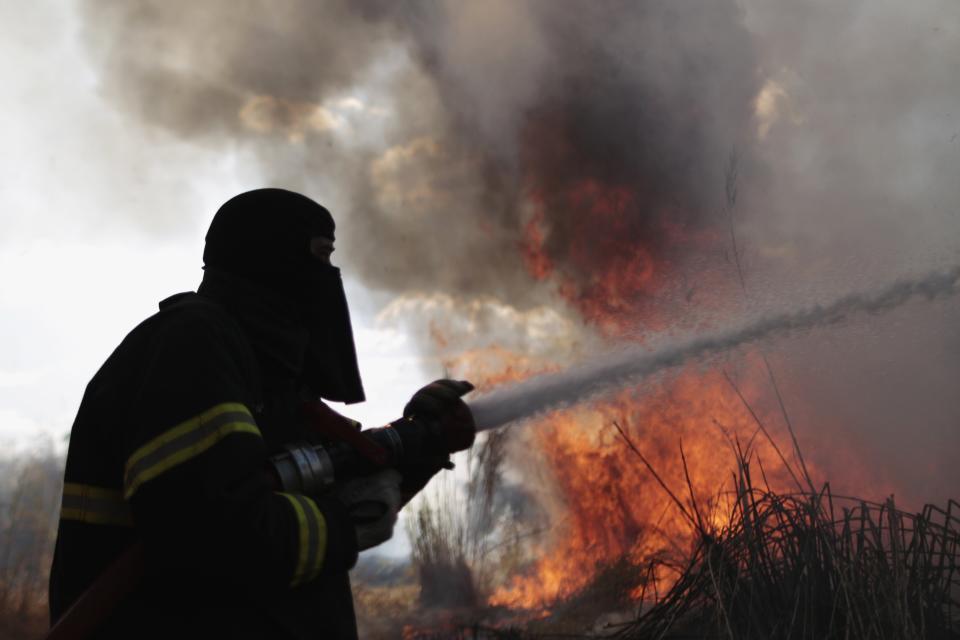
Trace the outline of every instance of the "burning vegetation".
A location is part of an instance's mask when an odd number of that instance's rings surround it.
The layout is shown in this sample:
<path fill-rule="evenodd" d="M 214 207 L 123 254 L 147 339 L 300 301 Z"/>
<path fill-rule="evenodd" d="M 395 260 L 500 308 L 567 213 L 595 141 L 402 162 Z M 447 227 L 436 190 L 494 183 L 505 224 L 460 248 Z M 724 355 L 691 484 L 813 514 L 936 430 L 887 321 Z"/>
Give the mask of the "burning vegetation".
<path fill-rule="evenodd" d="M 960 506 L 955 501 L 910 512 L 898 508 L 892 495 L 879 502 L 834 493 L 830 483 L 814 480 L 820 473 L 803 455 L 772 369 L 764 358 L 749 370 L 766 376 L 778 412 L 767 414 L 748 398 L 759 391 L 713 370 L 688 370 L 662 381 L 655 392 L 623 392 L 612 400 L 543 417 L 523 433 L 495 432 L 479 449 L 470 469 L 464 505 L 457 505 L 452 488 L 421 504 L 410 530 L 421 587 L 421 606 L 431 622 L 407 625 L 404 638 L 541 638 L 598 636 L 622 638 L 960 638 Z M 514 499 L 514 510 L 498 508 L 496 495 L 511 473 L 507 443 L 513 437 L 514 468 L 525 479 L 519 485 L 547 488 L 533 505 Z"/>
<path fill-rule="evenodd" d="M 766 357 L 754 349 L 739 361 L 736 380 L 724 364 L 687 365 L 601 400 L 540 416 L 525 430 L 495 434 L 482 445 L 463 491 L 421 503 L 409 531 L 421 588 L 420 607 L 434 613 L 433 621 L 407 624 L 404 638 L 500 638 L 606 636 L 622 638 L 960 638 L 960 514 L 954 501 L 910 513 L 898 509 L 892 495 L 878 502 L 835 494 L 815 463 L 805 460 L 773 370 Z M 736 157 L 730 156 L 722 218 L 704 223 L 633 188 L 571 174 L 569 183 L 529 190 L 528 217 L 519 246 L 529 277 L 552 288 L 579 317 L 578 339 L 588 344 L 641 342 L 670 326 L 693 295 L 675 295 L 688 264 L 682 257 L 731 244 L 725 273 L 703 272 L 699 283 L 715 291 L 747 291 L 733 221 L 737 187 Z M 533 360 L 495 345 L 457 353 L 445 361 L 445 369 L 491 388 L 557 368 L 560 362 Z M 839 484 L 875 494 L 886 489 L 853 458 Z M 738 301 L 704 293 L 697 302 L 723 315 L 736 311 Z M 452 339 L 433 328 L 438 350 L 449 352 Z"/>
<path fill-rule="evenodd" d="M 960 635 L 960 522 L 955 501 L 909 513 L 898 509 L 892 496 L 879 502 L 834 494 L 815 462 L 805 460 L 773 369 L 765 356 L 754 350 L 739 362 L 735 376 L 723 365 L 690 365 L 598 401 L 540 416 L 525 429 L 496 433 L 482 444 L 462 494 L 451 488 L 445 500 L 422 501 L 410 530 L 421 587 L 421 607 L 439 613 L 432 622 L 407 625 L 405 638 L 487 638 L 564 637 L 583 634 L 630 638 L 951 638 Z M 596 183 L 574 189 L 564 206 L 584 212 L 583 225 L 606 239 L 608 247 L 580 249 L 578 242 L 591 243 L 591 233 L 568 233 L 571 272 L 559 269 L 550 254 L 544 203 L 533 197 L 534 212 L 521 245 L 532 278 L 557 284 L 556 291 L 583 317 L 583 332 L 596 332 L 605 340 L 632 340 L 620 318 L 650 317 L 658 329 L 654 299 L 675 281 L 669 260 L 652 258 L 691 245 L 712 246 L 726 239 L 709 229 L 688 243 L 678 228 L 654 223 L 648 237 L 664 246 L 648 249 L 615 243 L 639 212 L 636 196 L 621 188 L 604 194 Z M 457 353 L 444 367 L 490 388 L 554 369 L 559 363 L 533 360 L 496 346 Z M 875 492 L 887 489 L 852 457 L 840 485 Z M 728 267 L 743 287 L 739 263 Z"/>

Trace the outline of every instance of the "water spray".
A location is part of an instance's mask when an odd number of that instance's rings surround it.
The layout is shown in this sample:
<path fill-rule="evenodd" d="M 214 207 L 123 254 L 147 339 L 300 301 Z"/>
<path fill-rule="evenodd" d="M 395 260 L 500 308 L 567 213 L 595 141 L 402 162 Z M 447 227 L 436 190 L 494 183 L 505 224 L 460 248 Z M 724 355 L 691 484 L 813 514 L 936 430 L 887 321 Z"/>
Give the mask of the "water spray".
<path fill-rule="evenodd" d="M 932 272 L 921 278 L 899 280 L 884 288 L 869 292 L 849 294 L 826 304 L 817 305 L 797 311 L 768 315 L 741 326 L 707 335 L 695 337 L 653 350 L 636 346 L 573 366 L 565 371 L 540 375 L 480 397 L 468 403 L 474 415 L 478 431 L 490 430 L 509 423 L 530 418 L 547 411 L 574 405 L 612 392 L 637 382 L 660 371 L 735 349 L 743 345 L 806 330 L 834 325 L 843 321 L 850 315 L 862 313 L 879 314 L 896 308 L 916 297 L 924 297 L 930 300 L 956 294 L 960 285 L 960 266 L 944 271 Z"/>

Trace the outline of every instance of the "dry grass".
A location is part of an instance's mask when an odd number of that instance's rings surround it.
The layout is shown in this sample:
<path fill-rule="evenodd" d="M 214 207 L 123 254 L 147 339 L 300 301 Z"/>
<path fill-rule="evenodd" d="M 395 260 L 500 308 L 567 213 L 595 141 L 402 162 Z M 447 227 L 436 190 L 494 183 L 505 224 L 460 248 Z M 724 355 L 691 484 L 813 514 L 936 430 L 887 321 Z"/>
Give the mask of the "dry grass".
<path fill-rule="evenodd" d="M 354 604 L 360 637 L 370 640 L 391 640 L 401 638 L 403 626 L 414 622 L 416 618 L 411 603 L 417 602 L 419 587 L 411 582 L 406 584 L 372 586 L 359 581 L 353 581 Z"/>
<path fill-rule="evenodd" d="M 819 493 L 778 494 L 753 486 L 748 464 L 742 463 L 737 479 L 737 499 L 727 525 L 716 531 L 701 530 L 687 567 L 674 587 L 616 635 L 621 638 L 665 638 L 690 637 L 745 639 L 797 639 L 868 638 L 905 640 L 927 638 L 960 638 L 960 505 L 951 501 L 945 511 L 929 505 L 918 515 L 898 511 L 892 498 L 879 504 L 832 496 L 828 484 Z"/>
<path fill-rule="evenodd" d="M 733 381 L 728 381 L 758 425 L 756 431 L 769 441 L 798 486 L 797 493 L 778 493 L 771 490 L 759 459 L 737 441 L 730 441 L 738 467 L 727 495 L 730 511 L 722 526 L 710 527 L 702 517 L 690 483 L 686 505 L 661 481 L 661 485 L 687 517 L 695 533 L 695 546 L 675 585 L 665 595 L 644 594 L 645 608 L 636 620 L 622 626 L 615 635 L 620 638 L 715 638 L 751 640 L 817 640 L 848 639 L 907 640 L 960 638 L 960 504 L 950 500 L 945 509 L 928 504 L 917 514 L 899 511 L 892 497 L 880 503 L 833 495 L 828 483 L 818 490 L 810 477 L 775 379 L 768 365 L 770 379 L 792 442 L 795 465 L 790 464 Z M 655 471 L 625 433 L 617 426 L 625 442 L 657 478 Z M 753 476 L 752 461 L 760 471 L 760 482 Z M 652 560 L 649 570 L 652 574 L 657 568 Z"/>

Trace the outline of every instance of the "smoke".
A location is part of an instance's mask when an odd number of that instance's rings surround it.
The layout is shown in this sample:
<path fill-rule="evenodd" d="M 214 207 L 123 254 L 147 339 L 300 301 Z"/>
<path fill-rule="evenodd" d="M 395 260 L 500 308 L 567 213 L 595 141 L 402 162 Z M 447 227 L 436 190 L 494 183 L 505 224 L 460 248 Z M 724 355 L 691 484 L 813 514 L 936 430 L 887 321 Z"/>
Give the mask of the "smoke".
<path fill-rule="evenodd" d="M 103 70 L 102 89 L 118 105 L 150 124 L 205 145 L 227 148 L 238 144 L 256 149 L 266 181 L 293 186 L 333 202 L 343 229 L 340 254 L 368 285 L 392 291 L 445 291 L 463 295 L 492 295 L 524 308 L 539 298 L 520 253 L 532 194 L 541 202 L 549 231 L 544 256 L 579 287 L 641 245 L 654 252 L 674 249 L 662 228 L 704 226 L 720 192 L 724 157 L 743 143 L 751 118 L 751 102 L 758 88 L 749 40 L 732 1 L 715 2 L 688 12 L 669 2 L 553 3 L 466 3 L 288 2 L 281 6 L 262 0 L 205 3 L 145 1 L 122 4 L 93 0 L 84 4 L 90 51 Z M 635 190 L 625 222 L 583 220 L 582 210 L 598 197 L 587 189 L 575 207 L 565 198 L 571 190 L 588 184 Z M 569 245 L 582 234 L 587 255 L 570 255 Z"/>
<path fill-rule="evenodd" d="M 876 291 L 911 273 L 915 279 L 958 261 L 960 182 L 954 178 L 960 155 L 960 81 L 949 63 L 960 56 L 960 19 L 949 0 L 768 2 L 759 0 L 579 2 L 444 2 L 211 0 L 85 1 L 81 6 L 86 46 L 98 69 L 101 92 L 132 122 L 204 148 L 256 159 L 258 182 L 302 190 L 331 206 L 339 222 L 337 258 L 369 287 L 409 301 L 444 299 L 443 319 L 484 306 L 482 331 L 447 337 L 447 343 L 466 346 L 497 343 L 523 318 L 549 307 L 572 335 L 551 338 L 551 345 L 596 345 L 583 336 L 645 334 L 653 326 L 699 327 L 707 317 L 716 326 L 745 326 L 771 309 L 802 308 L 855 291 Z M 948 495 L 960 478 L 945 452 L 957 450 L 960 400 L 945 381 L 960 377 L 957 305 L 909 306 L 909 310 L 839 328 L 835 339 L 797 335 L 782 343 L 772 360 L 808 427 L 838 424 L 876 445 L 872 455 L 924 460 L 891 472 L 895 484 L 907 476 L 917 492 Z M 901 456 L 907 420 L 925 435 L 913 456 Z M 627 327 L 611 333 L 588 309 L 598 309 Z M 647 274 L 611 290 L 604 283 L 625 274 Z M 422 331 L 424 347 L 435 352 L 428 331 Z"/>
<path fill-rule="evenodd" d="M 804 12 L 788 6 L 777 12 L 760 4 L 751 12 L 764 54 L 768 115 L 773 123 L 757 147 L 764 164 L 777 172 L 769 199 L 777 214 L 754 220 L 757 233 L 763 233 L 769 243 L 790 244 L 791 268 L 807 262 L 831 262 L 834 269 L 866 273 L 871 279 L 914 268 L 924 261 L 944 260 L 956 253 L 958 186 L 952 178 L 960 152 L 955 135 L 960 128 L 960 112 L 954 108 L 960 85 L 942 58 L 958 54 L 958 19 L 946 3 L 933 1 L 913 4 L 909 8 L 891 3 L 814 3 Z"/>

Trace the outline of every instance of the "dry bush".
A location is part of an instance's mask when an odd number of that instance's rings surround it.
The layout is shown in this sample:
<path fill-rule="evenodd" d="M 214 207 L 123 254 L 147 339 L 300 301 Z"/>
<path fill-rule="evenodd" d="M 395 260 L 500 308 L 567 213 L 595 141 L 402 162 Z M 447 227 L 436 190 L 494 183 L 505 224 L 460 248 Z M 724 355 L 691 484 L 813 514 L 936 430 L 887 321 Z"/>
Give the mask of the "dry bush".
<path fill-rule="evenodd" d="M 512 541 L 516 539 L 514 528 L 515 520 L 508 505 L 498 502 L 502 465 L 504 460 L 509 430 L 487 433 L 467 458 L 467 480 L 464 486 L 458 486 L 451 475 L 444 474 L 432 482 L 430 487 L 416 502 L 407 530 L 412 546 L 412 561 L 420 583 L 420 603 L 423 607 L 472 609 L 482 606 L 492 582 L 502 572 L 501 561 L 511 558 Z"/>
<path fill-rule="evenodd" d="M 478 603 L 473 574 L 467 562 L 469 539 L 469 534 L 455 510 L 454 499 L 448 495 L 436 494 L 432 500 L 424 500 L 419 503 L 409 528 L 413 551 L 412 558 L 417 571 L 420 587 L 420 604 L 429 607 L 457 608 L 462 607 L 475 607 Z"/>

